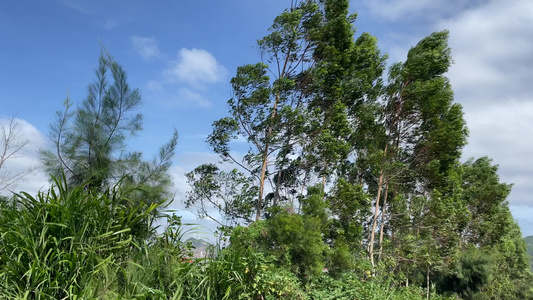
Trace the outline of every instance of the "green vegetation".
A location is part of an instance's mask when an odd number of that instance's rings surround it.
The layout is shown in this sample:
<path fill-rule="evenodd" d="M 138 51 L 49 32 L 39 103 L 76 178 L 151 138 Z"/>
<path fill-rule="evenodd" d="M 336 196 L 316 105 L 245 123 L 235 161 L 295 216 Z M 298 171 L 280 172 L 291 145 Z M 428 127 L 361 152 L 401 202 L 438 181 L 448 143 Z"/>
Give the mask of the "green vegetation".
<path fill-rule="evenodd" d="M 527 236 L 529 237 L 525 237 L 525 239 L 528 255 L 529 253 L 530 261 L 530 265 L 532 272 L 533 270 L 533 236 Z"/>
<path fill-rule="evenodd" d="M 35 196 L 23 193 L 0 199 L 0 295 L 7 299 L 410 299 L 533 299 L 526 244 L 506 202 L 512 185 L 500 182 L 496 167 L 488 157 L 459 161 L 468 133 L 460 104 L 454 103 L 452 88 L 445 75 L 452 61 L 447 31 L 432 33 L 410 50 L 405 62 L 392 64 L 385 77 L 387 57 L 377 48 L 377 39 L 367 33 L 356 35 L 347 0 L 301 1 L 277 16 L 267 36 L 258 41 L 262 63 L 240 66 L 231 82 L 234 97 L 228 101 L 229 115 L 213 123 L 213 131 L 206 140 L 224 164 L 233 163 L 236 167 L 232 172 L 215 164 L 202 164 L 186 175 L 191 188 L 184 202 L 187 207 L 199 207 L 198 215 L 219 222 L 220 243 L 211 247 L 188 236 L 196 229 L 185 226 L 178 215 L 165 215 L 171 182 L 168 172 L 177 141 L 177 132 L 153 161 L 144 161 L 140 152 L 126 152 L 126 136 L 141 129 L 142 116 L 136 112 L 141 100 L 138 90 L 129 88 L 124 70 L 107 54 L 101 56 L 95 82 L 89 86 L 87 98 L 73 112 L 67 99 L 64 112 L 59 112 L 50 134 L 55 149 L 42 151 L 42 160 L 52 179 L 50 189 Z M 233 139 L 244 138 L 251 147 L 242 160 L 232 156 Z M 167 226 L 160 234 L 154 224 L 155 218 L 165 218 Z M 194 258 L 194 247 L 205 247 L 206 257 Z"/>

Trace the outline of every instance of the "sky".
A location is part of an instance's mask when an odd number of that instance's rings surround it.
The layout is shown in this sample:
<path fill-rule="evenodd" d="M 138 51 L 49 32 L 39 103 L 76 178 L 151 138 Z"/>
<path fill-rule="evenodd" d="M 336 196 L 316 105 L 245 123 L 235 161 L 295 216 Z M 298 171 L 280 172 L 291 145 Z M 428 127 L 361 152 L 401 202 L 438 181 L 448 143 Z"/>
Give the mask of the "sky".
<path fill-rule="evenodd" d="M 230 80 L 238 66 L 261 61 L 255 42 L 265 35 L 275 16 L 291 5 L 291 0 L 162 1 L 52 0 L 0 0 L 0 123 L 16 116 L 24 136 L 29 142 L 17 158 L 10 160 L 4 170 L 12 172 L 35 168 L 15 189 L 33 193 L 48 187 L 47 176 L 39 171 L 38 149 L 49 146 L 48 135 L 49 125 L 67 97 L 76 104 L 85 98 L 87 85 L 94 81 L 94 72 L 103 45 L 126 70 L 130 86 L 140 89 L 143 97 L 142 112 L 144 116 L 143 132 L 127 141 L 132 149 L 143 151 L 147 158 L 156 153 L 159 146 L 170 140 L 174 127 L 178 130 L 180 137 L 172 171 L 175 193 L 174 208 L 190 222 L 206 224 L 195 220 L 181 206 L 187 187 L 185 174 L 202 163 L 219 161 L 217 156 L 208 149 L 204 139 L 211 131 L 212 122 L 227 115 L 227 101 L 231 96 Z M 381 51 L 389 55 L 388 63 L 404 61 L 408 50 L 421 39 L 435 31 L 450 30 L 449 42 L 455 62 L 448 73 L 455 95 L 455 101 L 463 105 L 470 136 L 461 161 L 488 155 L 498 165 L 501 181 L 514 184 L 509 200 L 510 209 L 525 236 L 533 234 L 533 142 L 533 0 L 359 0 L 352 1 L 350 11 L 358 13 L 356 37 L 366 31 L 377 37 Z"/>

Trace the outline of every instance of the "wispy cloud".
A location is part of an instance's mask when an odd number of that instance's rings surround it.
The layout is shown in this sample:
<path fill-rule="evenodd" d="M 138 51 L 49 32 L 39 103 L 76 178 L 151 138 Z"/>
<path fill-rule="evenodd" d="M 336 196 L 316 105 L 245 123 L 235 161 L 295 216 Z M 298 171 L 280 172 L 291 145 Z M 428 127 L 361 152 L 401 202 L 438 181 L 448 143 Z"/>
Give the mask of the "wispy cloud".
<path fill-rule="evenodd" d="M 195 107 L 196 108 L 207 108 L 211 107 L 212 103 L 206 99 L 204 97 L 201 93 L 182 86 L 164 86 L 156 81 L 151 81 L 145 85 L 148 92 L 146 99 L 151 102 L 162 106 L 169 109 L 178 107 L 187 108 Z"/>
<path fill-rule="evenodd" d="M 443 1 L 419 0 L 364 0 L 359 5 L 366 9 L 369 14 L 377 18 L 388 21 L 404 21 L 412 17 L 423 18 L 430 20 L 434 20 L 435 17 L 445 16 L 450 17 L 463 10 L 474 7 L 486 2 L 488 0 L 465 0 Z"/>
<path fill-rule="evenodd" d="M 449 29 L 451 33 L 450 42 L 456 63 L 451 69 L 450 74 L 454 88 L 461 96 L 465 96 L 465 101 L 482 100 L 484 104 L 511 100 L 518 101 L 517 98 L 530 99 L 533 89 L 530 83 L 533 81 L 533 73 L 531 73 L 533 46 L 533 2 L 528 0 L 518 0 L 514 1 L 493 1 L 474 10 L 467 10 L 452 19 L 447 19 L 438 23 L 438 27 Z"/>
<path fill-rule="evenodd" d="M 149 80 L 145 85 L 146 88 L 150 91 L 155 92 L 159 92 L 164 91 L 164 87 L 163 86 L 159 81 L 155 80 Z"/>
<path fill-rule="evenodd" d="M 148 60 L 156 58 L 161 57 L 161 53 L 157 45 L 157 40 L 153 37 L 148 37 L 132 36 L 130 39 L 136 53 L 140 55 L 143 59 Z"/>
<path fill-rule="evenodd" d="M 119 23 L 112 19 L 106 19 L 105 21 L 99 22 L 98 21 L 97 25 L 105 29 L 111 29 L 115 28 L 119 26 Z"/>
<path fill-rule="evenodd" d="M 90 9 L 85 1 L 73 0 L 60 0 L 59 3 L 69 8 L 77 11 L 84 14 L 88 14 L 92 13 L 92 10 Z"/>
<path fill-rule="evenodd" d="M 192 48 L 193 49 L 182 48 L 179 52 L 179 56 L 177 60 L 168 62 L 167 66 L 162 72 L 158 79 L 149 80 L 145 85 L 146 89 L 150 92 L 153 99 L 163 105 L 168 106 L 176 106 L 176 105 L 188 107 L 192 106 L 197 107 L 207 108 L 211 107 L 211 102 L 204 98 L 207 85 L 222 82 L 227 76 L 227 71 L 208 50 Z M 132 42 L 136 50 L 143 58 L 148 59 L 156 57 L 167 57 L 160 52 L 154 38 L 150 38 L 134 36 Z"/>
<path fill-rule="evenodd" d="M 190 49 L 182 48 L 179 53 L 179 57 L 177 61 L 171 63 L 171 65 L 164 73 L 168 81 L 175 82 L 182 82 L 197 86 L 204 84 L 208 84 L 217 83 L 221 81 L 226 77 L 227 73 L 226 69 L 220 64 L 217 61 L 213 55 L 204 49 Z"/>
<path fill-rule="evenodd" d="M 195 106 L 207 108 L 206 107 L 211 107 L 211 103 L 203 98 L 201 94 L 195 92 L 187 88 L 182 88 L 178 90 L 178 96 L 180 100 L 180 102 L 193 104 Z"/>
<path fill-rule="evenodd" d="M 109 3 L 102 0 L 56 0 L 58 3 L 83 15 L 80 20 L 81 22 L 85 22 L 90 24 L 107 30 L 114 29 L 132 21 L 133 19 L 130 8 L 120 4 L 116 5 L 109 5 Z"/>

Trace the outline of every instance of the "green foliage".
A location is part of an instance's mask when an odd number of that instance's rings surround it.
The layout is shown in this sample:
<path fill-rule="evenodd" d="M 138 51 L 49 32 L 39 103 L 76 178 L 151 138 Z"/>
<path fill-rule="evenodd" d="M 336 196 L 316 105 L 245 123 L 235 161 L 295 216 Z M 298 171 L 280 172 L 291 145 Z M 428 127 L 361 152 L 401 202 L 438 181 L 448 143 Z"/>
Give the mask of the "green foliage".
<path fill-rule="evenodd" d="M 448 37 L 448 31 L 440 31 L 432 34 L 422 40 L 409 51 L 406 62 L 392 67 L 390 72 L 391 84 L 388 89 L 396 94 L 392 99 L 397 107 L 395 113 L 400 122 L 397 134 L 404 135 L 401 140 L 407 143 L 404 150 L 418 178 L 424 178 L 429 189 L 433 189 L 442 186 L 449 171 L 460 156 L 462 148 L 466 142 L 467 131 L 462 111 L 461 106 L 453 103 L 453 92 L 447 78 L 443 76 L 451 64 L 451 51 L 447 43 Z"/>
<path fill-rule="evenodd" d="M 322 239 L 322 224 L 318 218 L 311 216 L 302 216 L 285 212 L 281 212 L 264 221 L 254 223 L 247 228 L 242 227 L 238 227 L 233 231 L 230 241 L 232 245 L 245 245 L 251 251 L 259 251 L 265 255 L 274 259 L 275 264 L 279 267 L 288 269 L 301 278 L 317 276 L 322 273 L 324 267 L 327 248 Z"/>
<path fill-rule="evenodd" d="M 80 296 L 89 291 L 85 288 L 91 283 L 99 282 L 96 286 L 92 286 L 96 291 L 109 284 L 104 275 L 107 269 L 121 270 L 125 265 L 125 258 L 132 249 L 141 246 L 135 244 L 132 230 L 140 224 L 151 226 L 152 221 L 151 212 L 157 208 L 158 204 L 145 205 L 132 202 L 128 198 L 128 194 L 116 186 L 103 192 L 96 190 L 84 190 L 83 186 L 69 188 L 65 180 L 54 180 L 55 184 L 47 193 L 41 192 L 35 197 L 25 193 L 17 194 L 15 200 L 18 208 L 3 208 L 0 218 L 0 239 L 1 243 L 0 254 L 0 288 L 4 294 L 31 299 L 58 299 L 76 295 Z"/>
<path fill-rule="evenodd" d="M 107 53 L 100 56 L 98 67 L 95 71 L 96 81 L 87 87 L 88 96 L 73 111 L 71 103 L 67 97 L 64 111 L 58 111 L 55 123 L 51 125 L 50 138 L 53 144 L 53 149 L 41 150 L 41 156 L 46 172 L 57 178 L 65 174 L 70 188 L 84 184 L 86 189 L 99 189 L 104 191 L 123 179 L 123 185 L 137 191 L 129 196 L 148 205 L 171 199 L 171 195 L 168 190 L 172 183 L 168 172 L 177 143 L 178 135 L 176 130 L 169 142 L 160 148 L 159 155 L 151 161 L 143 160 L 141 152 L 126 152 L 126 139 L 138 133 L 142 127 L 142 115 L 137 112 L 141 104 L 141 96 L 138 89 L 132 89 L 127 82 L 126 71 Z"/>
<path fill-rule="evenodd" d="M 0 209 L 13 209 L 17 206 L 16 205 L 15 197 L 11 196 L 8 196 L 0 195 Z"/>
<path fill-rule="evenodd" d="M 525 237 L 525 240 L 527 248 L 527 252 L 529 255 L 529 262 L 531 270 L 533 271 L 533 236 L 527 236 L 529 237 Z"/>
<path fill-rule="evenodd" d="M 529 268 L 526 246 L 518 225 L 513 221 L 509 211 L 507 211 L 507 217 L 510 224 L 510 228 L 498 244 L 489 248 L 492 254 L 495 258 L 495 277 L 486 286 L 481 295 L 487 298 L 500 298 L 504 297 L 507 299 L 533 299 L 533 289 L 530 284 L 533 276 Z"/>
<path fill-rule="evenodd" d="M 359 185 L 353 185 L 341 178 L 337 182 L 332 192 L 328 198 L 331 212 L 338 218 L 331 220 L 331 227 L 330 238 L 336 240 L 340 239 L 352 249 L 357 249 L 362 239 L 363 227 L 364 220 L 368 217 L 368 213 L 370 206 L 370 200 L 368 195 L 363 191 L 363 187 Z"/>
<path fill-rule="evenodd" d="M 501 238 L 510 230 L 513 223 L 506 201 L 506 199 L 511 190 L 511 185 L 499 182 L 499 178 L 497 172 L 498 167 L 491 165 L 491 160 L 486 157 L 475 160 L 469 160 L 463 166 L 463 198 L 472 214 L 473 218 L 466 230 L 467 241 L 475 244 L 492 245 L 501 241 Z"/>
<path fill-rule="evenodd" d="M 108 184 L 115 167 L 112 163 L 117 151 L 124 148 L 126 137 L 137 133 L 141 128 L 142 115 L 134 112 L 140 106 L 141 98 L 139 90 L 130 88 L 126 81 L 126 74 L 120 65 L 113 61 L 111 57 L 102 55 L 99 60 L 99 65 L 96 71 L 96 82 L 89 85 L 87 97 L 74 112 L 69 111 L 72 105 L 67 98 L 65 102 L 65 111 L 57 113 L 57 123 L 51 126 L 51 137 L 56 149 L 43 152 L 43 161 L 48 172 L 57 176 L 65 172 L 70 184 L 88 184 L 93 187 L 104 187 Z M 109 71 L 113 80 L 111 85 L 108 80 Z"/>
<path fill-rule="evenodd" d="M 301 207 L 303 215 L 309 217 L 313 217 L 319 220 L 322 224 L 326 225 L 328 220 L 328 216 L 327 211 L 328 206 L 324 199 L 324 194 L 320 186 L 308 187 L 308 193 L 305 197 L 301 199 Z"/>
<path fill-rule="evenodd" d="M 426 298 L 422 289 L 415 287 L 394 287 L 386 280 L 377 278 L 371 279 L 357 276 L 353 274 L 347 273 L 336 280 L 326 274 L 312 281 L 306 286 L 308 294 L 308 299 L 325 300 L 329 299 L 342 300 L 366 300 L 375 299 L 404 300 L 421 300 Z M 430 299 L 453 299 L 440 296 L 436 294 L 432 294 Z"/>
<path fill-rule="evenodd" d="M 459 294 L 466 298 L 470 298 L 492 279 L 494 271 L 494 258 L 488 253 L 474 247 L 472 247 L 461 253 L 453 274 L 448 276 L 443 279 L 445 287 L 445 290 L 450 290 Z"/>
<path fill-rule="evenodd" d="M 205 270 L 207 274 L 207 280 L 206 285 L 200 288 L 208 291 L 212 291 L 211 297 L 214 299 L 305 299 L 303 294 L 300 289 L 297 278 L 290 272 L 282 268 L 277 268 L 272 262 L 272 258 L 256 252 L 252 249 L 247 249 L 240 246 L 230 247 L 223 250 L 219 256 L 214 260 L 210 261 Z M 202 297 L 191 299 L 208 299 Z"/>
<path fill-rule="evenodd" d="M 236 169 L 229 172 L 222 171 L 215 164 L 204 164 L 194 169 L 192 172 L 186 174 L 188 184 L 191 186 L 192 190 L 186 193 L 185 207 L 191 210 L 195 209 L 199 217 L 203 218 L 206 217 L 216 222 L 221 226 L 234 226 L 240 223 L 251 223 L 252 217 L 256 203 L 255 196 L 257 193 L 257 187 L 253 185 L 252 180 Z M 217 209 L 222 218 L 221 222 L 209 214 L 209 209 Z"/>
<path fill-rule="evenodd" d="M 146 255 L 141 252 L 133 258 L 138 264 L 131 264 L 127 272 L 132 275 L 128 278 L 126 288 L 119 294 L 126 299 L 275 299 L 306 299 L 300 288 L 298 279 L 286 269 L 276 267 L 271 256 L 260 253 L 243 243 L 236 243 L 235 240 L 243 241 L 257 238 L 250 236 L 258 233 L 238 226 L 232 238 L 232 244 L 224 249 L 220 249 L 210 257 L 203 259 L 192 259 L 187 257 L 188 246 L 182 241 L 186 231 L 178 219 L 174 218 L 176 222 L 172 222 L 156 243 L 147 248 Z"/>
<path fill-rule="evenodd" d="M 331 276 L 336 277 L 346 272 L 353 272 L 356 266 L 356 262 L 353 248 L 350 248 L 343 238 L 337 238 L 334 243 L 329 255 L 329 259 L 327 264 L 326 264 L 328 272 Z"/>

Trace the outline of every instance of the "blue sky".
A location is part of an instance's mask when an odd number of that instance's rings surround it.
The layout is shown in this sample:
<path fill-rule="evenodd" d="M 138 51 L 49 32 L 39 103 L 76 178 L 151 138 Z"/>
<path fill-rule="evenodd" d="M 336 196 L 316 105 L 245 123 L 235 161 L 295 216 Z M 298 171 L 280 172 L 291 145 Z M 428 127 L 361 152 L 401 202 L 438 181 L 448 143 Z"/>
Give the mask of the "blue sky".
<path fill-rule="evenodd" d="M 68 94 L 73 102 L 84 100 L 86 87 L 93 79 L 102 43 L 127 72 L 131 86 L 139 88 L 143 96 L 144 132 L 130 140 L 131 147 L 143 151 L 149 156 L 170 138 L 174 126 L 181 136 L 173 170 L 175 182 L 177 208 L 187 188 L 183 175 L 201 163 L 217 161 L 204 142 L 213 121 L 227 114 L 226 102 L 231 96 L 229 81 L 238 66 L 260 61 L 254 43 L 265 34 L 274 17 L 290 4 L 291 0 L 163 1 L 146 1 L 58 0 L 28 1 L 0 0 L 0 120 L 16 115 L 30 143 L 19 158 L 11 161 L 7 169 L 16 170 L 38 165 L 36 149 L 46 146 L 48 127 Z M 355 25 L 359 33 L 369 32 L 377 37 L 382 51 L 390 54 L 389 62 L 403 61 L 410 47 L 432 32 L 450 29 L 450 43 L 455 62 L 449 73 L 457 101 L 463 105 L 470 132 L 469 144 L 464 151 L 464 158 L 488 155 L 499 165 L 502 181 L 516 183 L 509 199 L 511 208 L 525 235 L 533 235 L 533 157 L 533 71 L 533 2 L 528 0 L 464 0 L 448 1 L 408 0 L 354 0 L 351 9 L 359 14 Z M 16 187 L 30 192 L 46 186 L 46 176 L 35 171 Z"/>

